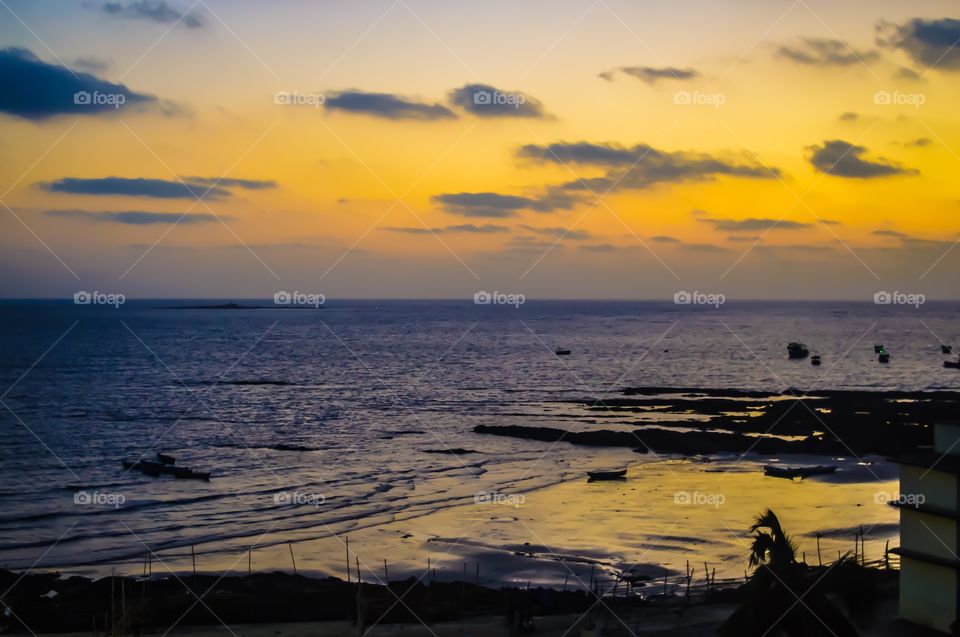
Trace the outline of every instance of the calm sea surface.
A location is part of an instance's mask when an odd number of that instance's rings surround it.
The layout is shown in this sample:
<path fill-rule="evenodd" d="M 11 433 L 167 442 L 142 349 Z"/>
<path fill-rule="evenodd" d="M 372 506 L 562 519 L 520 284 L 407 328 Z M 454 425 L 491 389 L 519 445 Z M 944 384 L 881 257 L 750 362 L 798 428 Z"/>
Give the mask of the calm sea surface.
<path fill-rule="evenodd" d="M 171 301 L 129 301 L 118 309 L 59 302 L 0 302 L 0 387 L 4 408 L 0 408 L 0 564 L 12 567 L 44 566 L 71 567 L 139 559 L 146 549 L 171 552 L 195 544 L 197 552 L 212 552 L 270 534 L 263 543 L 296 541 L 399 523 L 471 503 L 477 491 L 529 491 L 581 476 L 586 468 L 603 465 L 605 451 L 475 435 L 477 424 L 593 425 L 592 415 L 564 400 L 611 395 L 628 386 L 764 389 L 960 389 L 960 372 L 942 368 L 941 341 L 960 347 L 960 304 L 929 302 L 918 309 L 853 303 L 729 303 L 719 309 L 638 302 L 529 302 L 518 308 L 443 301 L 331 301 L 321 310 L 184 310 Z M 151 458 L 156 451 L 171 453 L 183 464 L 214 472 L 211 482 L 149 478 L 121 468 L 122 459 Z M 799 339 L 824 358 L 820 368 L 786 359 L 786 343 Z M 290 506 L 283 498 L 294 491 L 303 499 L 323 497 L 323 505 Z M 890 365 L 877 364 L 872 344 L 884 343 L 892 354 Z M 79 491 L 123 502 L 75 502 Z M 463 455 L 426 452 L 458 448 L 480 452 Z M 571 348 L 570 357 L 554 356 L 555 347 Z"/>

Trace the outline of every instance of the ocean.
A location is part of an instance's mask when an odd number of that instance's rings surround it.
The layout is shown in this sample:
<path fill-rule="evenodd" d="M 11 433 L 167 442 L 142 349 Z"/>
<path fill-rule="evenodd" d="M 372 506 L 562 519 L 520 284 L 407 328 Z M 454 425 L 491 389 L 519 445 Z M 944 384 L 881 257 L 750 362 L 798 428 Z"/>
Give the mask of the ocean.
<path fill-rule="evenodd" d="M 439 550 L 454 563 L 514 545 L 525 533 L 501 530 L 520 517 L 517 496 L 536 501 L 536 493 L 562 493 L 586 503 L 566 518 L 542 499 L 532 504 L 544 526 L 563 529 L 568 554 L 612 564 L 648 560 L 647 541 L 581 521 L 591 498 L 570 491 L 590 468 L 656 463 L 657 487 L 641 480 L 596 498 L 641 498 L 689 478 L 698 467 L 669 458 L 642 458 L 625 450 L 552 445 L 472 433 L 477 424 L 510 424 L 597 427 L 596 415 L 572 401 L 613 396 L 629 386 L 750 389 L 960 390 L 960 372 L 942 368 L 941 342 L 960 346 L 960 303 L 928 302 L 919 308 L 844 302 L 729 302 L 718 308 L 650 302 L 528 301 L 517 307 L 454 301 L 329 301 L 320 309 L 174 309 L 223 301 L 130 300 L 118 307 L 43 301 L 0 302 L 0 382 L 4 409 L 0 409 L 0 565 L 101 573 L 118 566 L 138 570 L 148 550 L 185 569 L 192 548 L 210 568 L 236 565 L 235 557 L 253 542 L 264 549 L 263 567 L 282 565 L 290 541 L 303 568 L 340 575 L 343 550 L 330 542 L 351 535 L 355 547 L 367 546 L 373 564 L 387 558 L 413 562 Z M 147 477 L 121 467 L 121 460 L 151 459 L 158 450 L 176 456 L 179 464 L 213 472 L 210 482 Z M 859 484 L 816 482 L 805 493 L 819 501 L 837 492 L 836 510 L 824 509 L 808 523 L 836 527 L 837 512 L 877 490 L 866 477 Z M 714 533 L 710 516 L 686 520 L 681 546 Z M 787 360 L 786 344 L 802 340 L 824 364 Z M 637 533 L 671 535 L 647 509 Z M 492 516 L 480 507 L 489 493 L 513 494 Z M 894 534 L 896 515 L 876 510 L 875 522 Z M 523 579 L 522 567 L 506 565 L 497 575 L 505 580 Z M 883 343 L 891 354 L 890 364 L 877 364 L 873 343 Z M 721 561 L 741 550 L 733 544 L 706 554 Z M 453 536 L 473 553 L 448 551 Z M 896 476 L 878 465 L 886 489 Z M 670 547 L 663 545 L 655 562 L 664 563 Z M 752 513 L 761 503 L 752 496 L 745 503 Z M 731 460 L 732 476 L 748 466 Z M 558 346 L 572 350 L 570 356 L 555 356 Z"/>

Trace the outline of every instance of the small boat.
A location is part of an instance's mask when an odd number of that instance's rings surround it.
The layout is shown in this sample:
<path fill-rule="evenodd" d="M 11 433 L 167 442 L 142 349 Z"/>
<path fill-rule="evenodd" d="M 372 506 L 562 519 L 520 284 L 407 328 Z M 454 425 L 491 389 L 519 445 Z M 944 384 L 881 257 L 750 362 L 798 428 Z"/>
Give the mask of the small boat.
<path fill-rule="evenodd" d="M 875 344 L 874 347 L 874 352 L 879 354 L 880 353 L 884 350 L 884 345 L 882 344 Z"/>
<path fill-rule="evenodd" d="M 626 469 L 618 470 L 594 471 L 588 472 L 588 481 L 603 481 L 624 480 L 626 475 Z"/>
<path fill-rule="evenodd" d="M 943 364 L 944 368 L 960 369 L 960 360 L 956 361 L 944 361 Z"/>
<path fill-rule="evenodd" d="M 832 473 L 836 471 L 837 465 L 794 466 L 764 465 L 764 474 L 768 476 L 784 478 L 788 479 L 801 478 L 817 475 Z"/>
<path fill-rule="evenodd" d="M 136 470 L 141 472 L 145 475 L 153 477 L 158 477 L 162 475 L 170 475 L 176 478 L 185 479 L 197 479 L 209 481 L 210 477 L 210 472 L 204 472 L 196 471 L 188 467 L 176 466 L 171 463 L 164 463 L 145 460 L 131 461 L 123 460 L 121 463 L 124 468 L 128 470 Z"/>
<path fill-rule="evenodd" d="M 820 355 L 815 355 L 811 357 L 811 364 L 814 366 L 820 366 L 821 364 L 821 359 Z"/>
<path fill-rule="evenodd" d="M 571 354 L 571 350 L 569 349 L 561 348 L 557 348 L 555 351 L 555 355 L 560 356 L 567 356 Z"/>
<path fill-rule="evenodd" d="M 787 347 L 789 359 L 800 359 L 805 358 L 810 354 L 807 346 L 802 343 L 796 342 L 790 342 Z"/>
<path fill-rule="evenodd" d="M 172 456 L 162 453 L 158 452 L 156 455 L 157 461 L 163 464 L 168 465 L 172 465 L 176 463 L 176 459 Z"/>
<path fill-rule="evenodd" d="M 944 354 L 951 354 L 952 352 L 952 346 L 944 344 L 942 344 L 941 347 L 941 352 Z"/>
<path fill-rule="evenodd" d="M 187 467 L 179 467 L 168 465 L 164 467 L 163 472 L 179 479 L 193 479 L 210 480 L 210 472 L 199 472 Z"/>
<path fill-rule="evenodd" d="M 885 349 L 881 349 L 881 350 L 878 356 L 878 361 L 881 363 L 889 363 L 890 355 Z"/>

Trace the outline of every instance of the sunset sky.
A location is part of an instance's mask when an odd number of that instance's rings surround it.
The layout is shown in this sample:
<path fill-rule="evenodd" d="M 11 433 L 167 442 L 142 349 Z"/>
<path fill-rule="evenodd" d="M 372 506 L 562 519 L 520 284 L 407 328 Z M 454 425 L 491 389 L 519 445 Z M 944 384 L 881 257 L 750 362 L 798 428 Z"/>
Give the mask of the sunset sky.
<path fill-rule="evenodd" d="M 144 297 L 263 298 L 281 289 L 320 292 L 331 298 L 469 298 L 477 290 L 520 292 L 531 298 L 668 298 L 677 290 L 721 291 L 730 298 L 813 298 L 869 300 L 878 289 L 920 292 L 931 298 L 960 298 L 960 214 L 960 13 L 955 2 L 677 1 L 568 0 L 470 3 L 433 0 L 370 0 L 334 2 L 1 0 L 0 13 L 0 297 L 66 297 L 83 288 Z"/>

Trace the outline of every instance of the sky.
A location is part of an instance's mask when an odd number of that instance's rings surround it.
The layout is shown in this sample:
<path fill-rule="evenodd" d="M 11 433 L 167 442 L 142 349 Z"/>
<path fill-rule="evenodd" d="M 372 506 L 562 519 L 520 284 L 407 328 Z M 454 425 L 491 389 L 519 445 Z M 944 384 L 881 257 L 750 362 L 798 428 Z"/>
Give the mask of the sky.
<path fill-rule="evenodd" d="M 475 3 L 426 0 L 275 2 L 201 0 L 1 1 L 0 10 L 0 297 L 67 298 L 80 289 L 133 297 L 266 298 L 280 290 L 323 294 L 328 298 L 468 298 L 481 289 L 542 298 L 670 299 L 678 291 L 722 293 L 729 299 L 870 299 L 879 291 L 922 293 L 928 298 L 957 299 L 960 231 L 960 13 L 952 2 L 674 1 L 567 0 Z"/>

